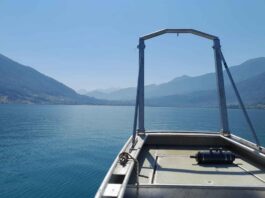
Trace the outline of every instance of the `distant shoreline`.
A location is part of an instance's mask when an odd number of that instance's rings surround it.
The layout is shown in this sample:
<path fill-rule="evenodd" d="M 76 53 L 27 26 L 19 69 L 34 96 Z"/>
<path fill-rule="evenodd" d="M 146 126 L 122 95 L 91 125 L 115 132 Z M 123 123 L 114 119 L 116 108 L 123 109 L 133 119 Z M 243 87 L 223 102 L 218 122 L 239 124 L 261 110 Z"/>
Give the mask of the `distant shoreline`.
<path fill-rule="evenodd" d="M 39 103 L 0 103 L 0 105 L 27 105 L 32 106 L 30 105 L 49 106 L 103 106 L 124 107 L 131 107 L 135 105 L 133 104 L 63 104 Z M 175 108 L 183 108 L 190 109 L 194 108 L 198 109 L 202 108 L 203 109 L 216 109 L 219 107 L 217 106 L 193 106 L 195 107 L 189 106 L 163 106 L 147 105 L 147 104 L 144 106 L 149 107 L 156 107 Z M 256 104 L 258 105 L 246 105 L 246 108 L 249 109 L 258 109 L 265 110 L 265 105 L 261 104 Z M 230 109 L 241 109 L 239 105 L 228 105 L 227 108 Z"/>

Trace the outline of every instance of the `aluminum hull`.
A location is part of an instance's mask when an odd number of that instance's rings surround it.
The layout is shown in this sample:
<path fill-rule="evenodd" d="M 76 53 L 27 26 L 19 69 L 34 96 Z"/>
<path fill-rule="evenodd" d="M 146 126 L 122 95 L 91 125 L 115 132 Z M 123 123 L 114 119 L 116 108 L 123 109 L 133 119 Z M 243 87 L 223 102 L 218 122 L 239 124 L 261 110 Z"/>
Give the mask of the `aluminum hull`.
<path fill-rule="evenodd" d="M 119 155 L 115 160 L 111 168 L 108 172 L 95 197 L 177 197 L 212 197 L 226 197 L 228 198 L 237 196 L 242 197 L 265 197 L 265 155 L 264 148 L 257 149 L 256 145 L 250 142 L 233 135 L 227 137 L 219 133 L 199 132 L 170 132 L 162 131 L 160 132 L 146 132 L 145 135 L 138 135 L 136 144 L 133 150 L 131 150 L 131 137 L 120 152 L 130 152 L 139 164 L 139 183 L 137 186 L 136 162 L 130 159 L 124 167 L 119 161 Z M 221 147 L 235 153 L 238 157 L 232 165 L 198 165 L 194 159 L 190 158 L 191 155 L 198 151 L 209 149 L 211 147 Z"/>

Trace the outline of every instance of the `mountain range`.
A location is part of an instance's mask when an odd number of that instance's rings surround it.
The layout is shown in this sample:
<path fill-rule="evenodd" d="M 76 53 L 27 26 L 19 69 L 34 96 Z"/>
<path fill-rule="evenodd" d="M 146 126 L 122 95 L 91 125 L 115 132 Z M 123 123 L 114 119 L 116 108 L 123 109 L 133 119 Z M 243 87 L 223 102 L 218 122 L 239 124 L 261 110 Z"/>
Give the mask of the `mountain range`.
<path fill-rule="evenodd" d="M 146 104 L 152 106 L 216 106 L 218 101 L 217 99 L 216 86 L 216 78 L 215 73 L 208 73 L 203 75 L 192 77 L 184 75 L 185 76 L 178 77 L 168 82 L 156 85 L 149 85 L 145 86 L 145 92 Z M 248 105 L 265 104 L 265 57 L 261 57 L 259 58 L 251 59 L 239 65 L 230 67 L 231 72 L 243 99 Z M 104 93 L 99 91 L 87 92 L 86 95 L 108 100 L 126 100 L 130 101 L 135 99 L 136 91 L 135 87 L 128 88 L 117 90 L 112 92 Z M 237 100 L 226 73 L 224 71 L 224 77 L 227 100 L 229 105 L 237 105 Z"/>
<path fill-rule="evenodd" d="M 0 54 L 0 103 L 10 103 L 43 104 L 102 104 L 106 102 L 102 100 L 96 99 L 92 97 L 81 95 L 77 93 L 72 89 L 50 77 L 43 74 L 30 67 L 25 66 L 10 59 Z"/>
<path fill-rule="evenodd" d="M 121 89 L 110 89 L 96 90 L 91 92 L 87 92 L 81 89 L 82 94 L 78 93 L 73 89 L 54 79 L 39 72 L 31 67 L 23 65 L 0 54 L 0 103 L 46 104 L 79 104 L 102 105 L 133 105 L 136 93 L 136 88 L 132 87 Z M 202 75 L 193 77 L 184 75 L 167 82 L 156 85 L 154 84 L 145 86 L 145 91 L 146 105 L 155 106 L 184 106 L 188 107 L 217 106 L 217 99 L 215 73 L 209 73 Z M 251 59 L 239 65 L 230 67 L 231 72 L 233 76 L 244 101 L 249 105 L 255 105 L 265 106 L 265 56 L 259 58 Z M 236 105 L 237 103 L 234 93 L 225 73 L 224 77 L 227 99 L 229 105 Z"/>
<path fill-rule="evenodd" d="M 145 97 L 149 98 L 179 94 L 186 94 L 198 91 L 212 90 L 216 88 L 216 84 L 215 73 L 209 73 L 203 75 L 192 77 L 185 75 L 174 79 L 165 83 L 160 84 L 156 85 L 154 84 L 145 86 Z M 264 72 L 265 72 L 265 57 L 251 59 L 239 65 L 230 67 L 231 72 L 235 81 L 240 82 L 256 76 Z M 97 98 L 113 100 L 128 100 L 135 99 L 136 87 L 130 87 L 106 93 L 99 90 L 95 90 L 90 92 L 87 92 L 86 95 L 95 97 Z M 226 73 L 224 73 L 225 84 L 229 86 L 229 82 Z"/>

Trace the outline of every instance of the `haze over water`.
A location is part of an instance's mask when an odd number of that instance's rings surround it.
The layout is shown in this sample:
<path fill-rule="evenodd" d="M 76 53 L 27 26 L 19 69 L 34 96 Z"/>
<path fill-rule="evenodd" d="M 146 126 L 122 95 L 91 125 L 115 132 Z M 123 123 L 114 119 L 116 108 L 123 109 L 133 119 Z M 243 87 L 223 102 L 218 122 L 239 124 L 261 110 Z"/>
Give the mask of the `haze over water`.
<path fill-rule="evenodd" d="M 134 107 L 91 106 L 13 105 L 0 105 L 0 162 L 0 198 L 20 197 L 35 198 L 35 197 L 44 198 L 93 197 L 97 189 L 113 160 L 125 142 L 131 134 Z M 218 109 L 169 108 L 163 107 L 146 107 L 146 129 L 187 130 L 196 130 L 219 131 L 219 124 Z M 234 133 L 248 139 L 252 140 L 240 110 L 236 109 L 229 109 L 230 128 Z M 253 109 L 249 111 L 261 142 L 265 146 L 265 110 L 255 110 Z"/>

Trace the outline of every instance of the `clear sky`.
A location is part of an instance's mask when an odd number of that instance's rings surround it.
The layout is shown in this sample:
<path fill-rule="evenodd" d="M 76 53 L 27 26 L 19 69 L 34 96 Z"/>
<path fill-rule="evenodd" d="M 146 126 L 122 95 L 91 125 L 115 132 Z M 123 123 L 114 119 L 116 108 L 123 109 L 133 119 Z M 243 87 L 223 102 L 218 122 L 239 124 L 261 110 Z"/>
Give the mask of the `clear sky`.
<path fill-rule="evenodd" d="M 238 0 L 222 0 L 218 1 L 208 0 L 187 0 L 183 1 L 159 0 L 100 0 L 96 1 L 78 0 L 0 0 L 0 53 L 26 65 L 33 67 L 39 71 L 56 79 L 77 90 L 82 89 L 90 90 L 100 88 L 135 86 L 137 77 L 138 64 L 137 43 L 139 36 L 164 28 L 192 28 L 218 35 L 221 39 L 223 51 L 229 64 L 234 65 L 239 64 L 250 58 L 265 56 L 265 0 L 250 1 Z M 183 35 L 183 36 L 168 35 L 147 42 L 146 53 L 146 83 L 158 83 L 167 81 L 175 77 L 185 74 L 193 76 L 213 71 L 213 54 L 211 42 L 194 36 Z"/>

